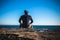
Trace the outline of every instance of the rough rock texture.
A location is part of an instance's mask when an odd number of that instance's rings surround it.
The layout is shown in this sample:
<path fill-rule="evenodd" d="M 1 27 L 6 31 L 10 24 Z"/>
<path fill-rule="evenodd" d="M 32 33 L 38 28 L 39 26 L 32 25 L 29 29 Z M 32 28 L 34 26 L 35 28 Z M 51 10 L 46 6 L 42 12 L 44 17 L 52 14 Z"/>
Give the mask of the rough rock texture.
<path fill-rule="evenodd" d="M 22 29 L 24 28 L 20 29 L 16 29 L 10 28 L 12 29 L 6 28 L 1 28 L 0 31 L 0 40 L 60 40 L 60 31 L 59 30 L 55 31 L 57 30 L 53 31 L 41 32 L 37 32 L 33 29 L 24 29 L 26 28 Z"/>

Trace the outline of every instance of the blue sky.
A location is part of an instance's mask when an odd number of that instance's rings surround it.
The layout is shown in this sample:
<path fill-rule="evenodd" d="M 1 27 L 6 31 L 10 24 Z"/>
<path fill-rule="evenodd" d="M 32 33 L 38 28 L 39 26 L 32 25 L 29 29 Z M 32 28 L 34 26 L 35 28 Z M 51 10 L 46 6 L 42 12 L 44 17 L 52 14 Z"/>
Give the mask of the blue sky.
<path fill-rule="evenodd" d="M 19 25 L 18 19 L 19 21 L 20 16 L 24 14 L 24 10 L 28 10 L 29 11 L 29 15 L 31 15 L 34 21 L 33 25 L 60 25 L 60 0 L 1 0 L 0 3 L 1 1 L 0 10 L 1 8 L 0 13 L 0 25 Z"/>

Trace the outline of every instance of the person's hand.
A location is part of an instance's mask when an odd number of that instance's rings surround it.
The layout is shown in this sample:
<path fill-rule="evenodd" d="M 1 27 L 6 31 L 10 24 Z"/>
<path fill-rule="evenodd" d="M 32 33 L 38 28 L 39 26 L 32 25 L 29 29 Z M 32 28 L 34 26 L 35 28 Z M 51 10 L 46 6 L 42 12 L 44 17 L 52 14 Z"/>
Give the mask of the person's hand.
<path fill-rule="evenodd" d="M 29 28 L 32 28 L 32 24 L 31 25 L 30 23 Z"/>

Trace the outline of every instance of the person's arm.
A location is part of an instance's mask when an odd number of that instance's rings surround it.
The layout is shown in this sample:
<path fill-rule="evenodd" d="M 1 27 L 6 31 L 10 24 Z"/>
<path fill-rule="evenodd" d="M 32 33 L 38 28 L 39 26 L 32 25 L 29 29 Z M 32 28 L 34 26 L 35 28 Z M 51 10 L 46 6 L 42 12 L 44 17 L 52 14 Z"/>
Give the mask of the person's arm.
<path fill-rule="evenodd" d="M 31 16 L 30 17 L 30 22 L 31 20 L 29 27 L 29 28 L 33 28 L 32 27 L 33 20 Z"/>
<path fill-rule="evenodd" d="M 30 24 L 34 23 L 33 22 L 33 20 L 31 16 L 30 15 L 30 20 L 31 20 Z"/>
<path fill-rule="evenodd" d="M 20 16 L 19 22 L 21 25 L 21 18 Z"/>

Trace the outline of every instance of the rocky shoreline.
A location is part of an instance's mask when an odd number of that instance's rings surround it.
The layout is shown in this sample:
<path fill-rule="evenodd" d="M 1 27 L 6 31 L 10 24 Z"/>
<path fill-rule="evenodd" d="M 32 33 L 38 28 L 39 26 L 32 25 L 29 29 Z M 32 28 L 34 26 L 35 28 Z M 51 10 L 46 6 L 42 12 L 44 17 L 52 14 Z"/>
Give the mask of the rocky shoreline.
<path fill-rule="evenodd" d="M 1 28 L 0 31 L 0 40 L 59 40 L 60 38 L 60 30 L 55 31 L 57 30 L 53 31 L 46 30 L 45 32 L 39 32 L 34 30 L 36 29 L 17 29 L 11 28 L 13 29 L 5 28 Z"/>

